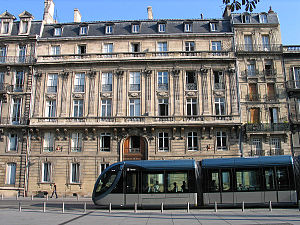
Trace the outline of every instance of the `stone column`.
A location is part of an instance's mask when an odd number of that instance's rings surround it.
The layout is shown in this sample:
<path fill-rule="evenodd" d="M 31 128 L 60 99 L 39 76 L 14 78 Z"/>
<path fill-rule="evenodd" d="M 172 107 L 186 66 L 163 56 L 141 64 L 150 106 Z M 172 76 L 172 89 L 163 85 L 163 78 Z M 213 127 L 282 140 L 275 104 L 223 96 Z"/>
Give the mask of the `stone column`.
<path fill-rule="evenodd" d="M 123 77 L 124 71 L 119 70 L 118 69 L 115 73 L 117 77 L 117 107 L 116 105 L 117 109 L 117 116 L 122 116 L 123 114 L 122 107 L 123 93 L 122 95 L 123 91 Z"/>
<path fill-rule="evenodd" d="M 179 116 L 180 114 L 180 97 L 179 82 L 179 78 L 180 70 L 176 69 L 173 69 L 172 72 L 173 77 L 174 93 L 174 114 L 175 116 Z"/>
<path fill-rule="evenodd" d="M 204 116 L 209 114 L 209 103 L 208 92 L 208 88 L 207 79 L 208 69 L 204 68 L 201 68 L 200 71 L 202 75 L 201 77 L 202 89 L 202 106 Z"/>
<path fill-rule="evenodd" d="M 146 69 L 144 70 L 145 80 L 145 95 L 146 93 L 145 100 L 146 100 L 145 103 L 145 111 L 148 116 L 152 116 L 150 114 L 152 113 L 151 108 L 151 80 L 152 70 L 148 70 Z"/>
<path fill-rule="evenodd" d="M 67 106 L 66 108 L 67 102 L 67 87 L 68 89 L 67 84 L 68 80 L 69 72 L 64 72 L 63 70 L 63 72 L 59 74 L 61 78 L 62 82 L 61 83 L 62 87 L 61 85 L 61 102 L 60 109 L 61 107 L 60 115 L 61 117 L 65 117 L 66 115 L 66 110 Z"/>
<path fill-rule="evenodd" d="M 89 78 L 89 93 L 88 110 L 88 116 L 94 114 L 95 97 L 95 80 L 96 72 L 94 71 L 89 71 L 87 74 Z"/>

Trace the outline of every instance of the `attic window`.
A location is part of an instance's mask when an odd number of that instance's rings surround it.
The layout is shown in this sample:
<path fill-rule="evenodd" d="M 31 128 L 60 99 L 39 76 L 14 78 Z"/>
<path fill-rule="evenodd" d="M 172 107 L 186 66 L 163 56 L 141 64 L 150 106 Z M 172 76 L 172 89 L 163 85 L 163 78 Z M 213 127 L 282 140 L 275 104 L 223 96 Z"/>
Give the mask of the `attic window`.
<path fill-rule="evenodd" d="M 217 23 L 210 23 L 210 31 L 212 32 L 217 31 Z"/>
<path fill-rule="evenodd" d="M 113 26 L 111 25 L 106 25 L 105 29 L 105 33 L 108 34 L 112 34 L 113 30 Z"/>
<path fill-rule="evenodd" d="M 139 33 L 140 31 L 140 25 L 138 24 L 132 24 L 132 33 Z"/>
<path fill-rule="evenodd" d="M 62 28 L 60 27 L 55 27 L 54 30 L 54 36 L 61 36 L 62 32 Z"/>
<path fill-rule="evenodd" d="M 250 23 L 250 15 L 246 14 L 242 16 L 242 23 Z"/>
<path fill-rule="evenodd" d="M 9 32 L 9 22 L 3 22 L 2 33 L 4 34 L 8 34 Z"/>
<path fill-rule="evenodd" d="M 88 27 L 86 26 L 81 26 L 80 29 L 80 35 L 87 35 L 88 29 Z"/>
<path fill-rule="evenodd" d="M 267 16 L 266 14 L 260 14 L 259 17 L 260 23 L 268 23 Z"/>
<path fill-rule="evenodd" d="M 192 32 L 192 23 L 185 23 L 184 26 L 184 32 Z"/>

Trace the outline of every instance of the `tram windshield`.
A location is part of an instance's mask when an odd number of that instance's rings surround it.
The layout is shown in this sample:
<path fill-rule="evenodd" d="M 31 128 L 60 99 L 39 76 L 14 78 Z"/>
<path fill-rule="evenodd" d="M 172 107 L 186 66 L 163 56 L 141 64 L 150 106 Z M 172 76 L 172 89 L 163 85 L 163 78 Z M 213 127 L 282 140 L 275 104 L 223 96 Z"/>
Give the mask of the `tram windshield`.
<path fill-rule="evenodd" d="M 104 193 L 113 185 L 114 181 L 118 178 L 118 174 L 120 171 L 119 166 L 116 166 L 112 168 L 100 177 L 100 179 L 95 192 L 96 196 L 98 196 Z"/>

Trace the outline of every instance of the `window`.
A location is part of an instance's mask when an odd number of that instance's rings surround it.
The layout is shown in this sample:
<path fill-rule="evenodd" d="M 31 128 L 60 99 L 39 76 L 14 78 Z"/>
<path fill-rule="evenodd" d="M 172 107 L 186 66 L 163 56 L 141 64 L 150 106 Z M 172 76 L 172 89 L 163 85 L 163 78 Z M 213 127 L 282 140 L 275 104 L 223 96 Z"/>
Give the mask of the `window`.
<path fill-rule="evenodd" d="M 140 31 L 140 25 L 138 24 L 132 24 L 132 33 L 139 33 Z"/>
<path fill-rule="evenodd" d="M 162 133 L 158 133 L 158 150 L 161 151 L 168 152 L 169 150 L 169 138 L 168 133 L 164 132 L 160 132 Z"/>
<path fill-rule="evenodd" d="M 281 143 L 280 138 L 271 138 L 271 155 L 280 155 L 281 153 Z"/>
<path fill-rule="evenodd" d="M 56 117 L 56 100 L 47 100 L 46 102 L 46 106 L 45 117 Z"/>
<path fill-rule="evenodd" d="M 137 52 L 140 52 L 140 44 L 138 43 L 131 43 L 131 52 L 135 52 L 133 53 Z"/>
<path fill-rule="evenodd" d="M 214 88 L 218 90 L 221 90 L 219 89 L 223 90 L 225 89 L 224 80 L 224 76 L 222 71 L 215 71 L 213 72 L 214 74 Z"/>
<path fill-rule="evenodd" d="M 197 84 L 196 73 L 193 71 L 187 71 L 186 74 L 186 90 L 197 90 Z"/>
<path fill-rule="evenodd" d="M 167 42 L 158 42 L 157 45 L 159 53 L 160 52 L 164 52 L 168 51 L 167 48 Z"/>
<path fill-rule="evenodd" d="M 83 73 L 78 73 L 80 74 L 75 74 L 74 87 L 74 92 L 84 92 L 85 86 L 85 74 Z"/>
<path fill-rule="evenodd" d="M 267 14 L 260 14 L 259 17 L 260 23 L 268 23 Z"/>
<path fill-rule="evenodd" d="M 245 35 L 244 37 L 245 47 L 245 51 L 253 51 L 253 47 L 252 36 L 250 35 Z"/>
<path fill-rule="evenodd" d="M 58 75 L 56 74 L 50 74 L 48 75 L 47 86 L 47 93 L 56 93 L 57 91 L 57 85 Z"/>
<path fill-rule="evenodd" d="M 113 32 L 113 26 L 111 25 L 106 25 L 105 29 L 105 33 L 108 34 L 112 34 Z"/>
<path fill-rule="evenodd" d="M 130 104 L 129 102 L 130 110 L 130 115 L 131 117 L 140 116 L 140 99 L 130 99 Z"/>
<path fill-rule="evenodd" d="M 4 34 L 8 34 L 9 32 L 9 22 L 3 22 L 2 25 L 3 26 L 2 29 L 2 33 Z"/>
<path fill-rule="evenodd" d="M 16 176 L 16 163 L 8 163 L 6 169 L 6 184 L 13 185 L 15 184 Z"/>
<path fill-rule="evenodd" d="M 14 98 L 12 99 L 12 103 L 11 120 L 12 124 L 18 124 L 20 123 L 21 115 L 21 104 L 22 100 L 19 98 Z"/>
<path fill-rule="evenodd" d="M 242 23 L 250 23 L 250 15 L 243 15 L 242 18 Z"/>
<path fill-rule="evenodd" d="M 17 151 L 18 145 L 18 138 L 17 134 L 13 133 L 10 133 L 9 136 L 9 140 L 8 151 Z"/>
<path fill-rule="evenodd" d="M 188 182 L 188 174 L 185 172 L 173 172 L 167 174 L 167 188 L 168 186 L 167 192 L 171 192 L 175 193 L 180 192 L 189 192 L 188 187 L 189 183 Z"/>
<path fill-rule="evenodd" d="M 21 63 L 25 63 L 26 61 L 26 46 L 22 45 L 20 45 L 19 48 L 19 62 Z"/>
<path fill-rule="evenodd" d="M 51 182 L 51 164 L 50 162 L 46 162 L 42 164 L 42 182 Z"/>
<path fill-rule="evenodd" d="M 263 51 L 270 51 L 270 43 L 269 36 L 267 35 L 263 35 L 262 37 Z"/>
<path fill-rule="evenodd" d="M 79 183 L 80 181 L 80 164 L 78 163 L 71 163 L 71 177 L 70 175 L 71 179 L 70 182 L 73 183 Z"/>
<path fill-rule="evenodd" d="M 112 53 L 113 51 L 113 43 L 107 43 L 103 45 L 103 53 Z"/>
<path fill-rule="evenodd" d="M 142 177 L 142 193 L 163 193 L 165 192 L 164 187 L 164 174 L 162 173 L 144 173 Z"/>
<path fill-rule="evenodd" d="M 82 133 L 72 133 L 71 142 L 71 151 L 74 152 L 81 152 L 82 148 Z"/>
<path fill-rule="evenodd" d="M 185 23 L 184 26 L 184 32 L 192 32 L 192 23 Z"/>
<path fill-rule="evenodd" d="M 165 32 L 166 32 L 166 24 L 164 23 L 159 23 L 158 26 L 158 32 L 162 32 L 160 33 Z"/>
<path fill-rule="evenodd" d="M 101 116 L 104 117 L 111 117 L 111 100 L 109 99 L 105 99 L 101 101 Z"/>
<path fill-rule="evenodd" d="M 62 28 L 61 27 L 57 27 L 55 28 L 54 29 L 54 36 L 61 36 L 62 34 Z"/>
<path fill-rule="evenodd" d="M 215 98 L 215 111 L 216 115 L 225 115 L 225 99 L 223 98 Z"/>
<path fill-rule="evenodd" d="M 212 41 L 212 51 L 221 51 L 221 41 Z"/>
<path fill-rule="evenodd" d="M 0 62 L 3 63 L 6 61 L 6 46 L 2 46 L 1 48 L 0 46 Z"/>
<path fill-rule="evenodd" d="M 218 131 L 216 136 L 217 140 L 217 150 L 227 150 L 227 137 L 226 132 L 220 131 Z"/>
<path fill-rule="evenodd" d="M 111 92 L 112 90 L 112 72 L 108 72 L 106 73 L 102 73 L 102 92 Z"/>
<path fill-rule="evenodd" d="M 185 51 L 195 51 L 195 43 L 192 41 L 187 41 L 189 42 L 185 42 Z"/>
<path fill-rule="evenodd" d="M 262 187 L 260 181 L 261 175 L 257 169 L 247 170 L 249 169 L 245 170 L 236 171 L 236 183 L 237 191 L 260 191 Z"/>
<path fill-rule="evenodd" d="M 217 31 L 217 23 L 210 23 L 210 31 L 212 32 Z"/>
<path fill-rule="evenodd" d="M 107 163 L 101 163 L 100 166 L 100 174 L 107 168 L 109 167 L 109 164 Z"/>
<path fill-rule="evenodd" d="M 262 140 L 259 138 L 253 138 L 252 143 L 252 155 L 257 155 L 261 156 L 262 154 Z"/>
<path fill-rule="evenodd" d="M 51 46 L 51 55 L 60 55 L 61 54 L 60 50 L 60 46 L 58 45 L 54 45 L 56 46 Z"/>
<path fill-rule="evenodd" d="M 79 100 L 74 100 L 73 103 L 73 116 L 76 117 L 83 117 L 83 100 L 81 99 Z"/>
<path fill-rule="evenodd" d="M 78 54 L 86 54 L 87 53 L 86 49 L 86 45 L 78 45 Z"/>
<path fill-rule="evenodd" d="M 16 73 L 14 79 L 15 84 L 14 87 L 14 92 L 22 92 L 23 90 L 24 77 L 24 73 L 23 71 L 19 71 L 17 72 Z"/>
<path fill-rule="evenodd" d="M 158 90 L 164 90 L 164 91 L 168 90 L 168 72 L 158 72 Z"/>
<path fill-rule="evenodd" d="M 43 146 L 44 152 L 53 152 L 54 148 L 54 134 L 50 132 L 46 132 L 44 135 L 44 141 Z"/>
<path fill-rule="evenodd" d="M 105 152 L 109 152 L 111 147 L 111 134 L 109 133 L 101 133 L 100 140 L 100 150 Z"/>
<path fill-rule="evenodd" d="M 26 34 L 28 31 L 28 21 L 22 21 L 22 29 L 21 33 Z"/>
<path fill-rule="evenodd" d="M 88 27 L 86 26 L 81 26 L 80 29 L 80 35 L 87 35 L 88 29 Z"/>
<path fill-rule="evenodd" d="M 271 108 L 269 109 L 270 113 L 270 122 L 271 124 L 275 124 L 278 123 L 278 108 Z"/>
<path fill-rule="evenodd" d="M 158 102 L 159 106 L 159 116 L 166 116 L 170 115 L 168 113 L 168 99 L 159 99 L 159 104 Z"/>
<path fill-rule="evenodd" d="M 188 135 L 187 139 L 188 151 L 197 151 L 198 149 L 198 141 L 197 132 L 189 132 Z"/>
<path fill-rule="evenodd" d="M 140 72 L 130 72 L 130 82 L 129 80 L 130 87 L 130 91 L 140 91 Z"/>
<path fill-rule="evenodd" d="M 193 116 L 198 115 L 197 110 L 197 99 L 195 98 L 188 98 L 187 101 L 187 116 Z"/>
<path fill-rule="evenodd" d="M 247 67 L 247 76 L 252 77 L 256 76 L 255 63 L 254 61 L 249 61 Z"/>

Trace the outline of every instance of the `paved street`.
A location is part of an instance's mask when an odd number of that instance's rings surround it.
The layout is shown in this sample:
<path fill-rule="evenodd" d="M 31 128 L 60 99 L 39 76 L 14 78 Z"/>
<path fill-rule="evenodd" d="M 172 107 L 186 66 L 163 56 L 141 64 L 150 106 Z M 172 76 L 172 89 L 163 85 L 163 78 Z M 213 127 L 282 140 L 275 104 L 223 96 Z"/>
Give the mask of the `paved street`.
<path fill-rule="evenodd" d="M 170 224 L 175 225 L 179 225 L 183 224 L 188 225 L 201 224 L 206 225 L 233 224 L 244 225 L 260 224 L 277 225 L 300 224 L 300 214 L 299 210 L 295 208 L 285 209 L 274 209 L 270 212 L 267 208 L 257 209 L 246 209 L 244 213 L 239 209 L 219 209 L 217 213 L 212 209 L 191 209 L 189 213 L 185 210 L 166 210 L 162 213 L 158 210 L 138 210 L 136 214 L 132 209 L 119 210 L 113 209 L 110 214 L 107 209 L 99 209 L 95 208 L 89 199 L 79 199 L 79 201 L 72 199 L 64 199 L 65 203 L 65 212 L 62 214 L 62 199 L 49 199 L 46 208 L 46 212 L 43 212 L 43 199 L 38 199 L 33 201 L 22 199 L 22 212 L 18 210 L 18 201 L 14 200 L 1 200 L 0 203 L 1 208 L 0 213 L 0 224 L 9 225 L 18 224 L 27 225 L 44 224 L 42 225 L 67 224 L 93 224 L 116 225 L 120 224 L 125 225 L 150 225 L 154 224 L 165 225 Z M 84 213 L 84 202 L 87 202 L 87 208 L 86 213 Z"/>

